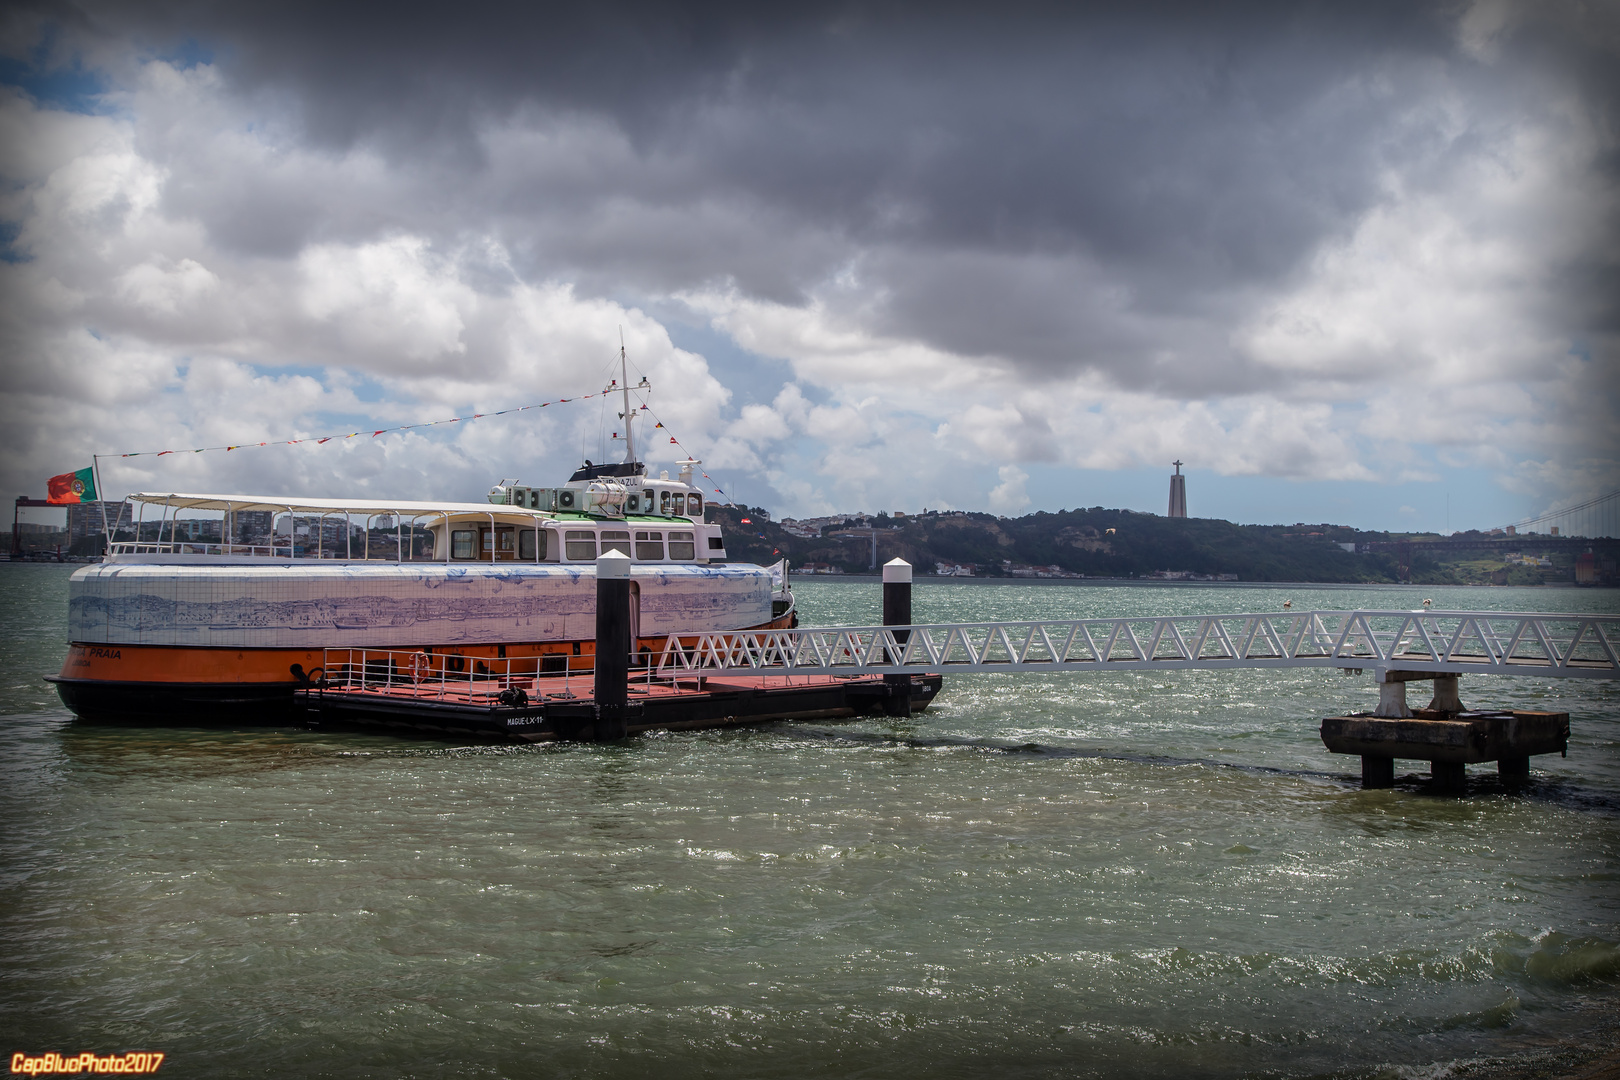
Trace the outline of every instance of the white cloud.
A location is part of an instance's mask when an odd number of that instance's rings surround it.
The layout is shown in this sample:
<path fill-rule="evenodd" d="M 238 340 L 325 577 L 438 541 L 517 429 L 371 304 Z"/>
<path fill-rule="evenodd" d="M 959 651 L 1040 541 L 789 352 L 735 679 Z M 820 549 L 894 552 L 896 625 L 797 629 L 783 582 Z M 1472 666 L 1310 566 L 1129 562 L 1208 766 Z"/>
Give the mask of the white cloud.
<path fill-rule="evenodd" d="M 167 316 L 187 314 L 220 290 L 220 279 L 205 267 L 190 258 L 186 258 L 171 266 L 161 266 L 154 262 L 143 263 L 124 272 L 118 279 L 118 294 L 136 308 Z"/>
<path fill-rule="evenodd" d="M 1029 474 L 1013 465 L 1001 466 L 998 472 L 1000 483 L 991 490 L 989 498 L 990 509 L 999 514 L 1010 516 L 1020 512 L 1030 505 L 1030 499 L 1025 489 L 1025 485 L 1029 478 Z"/>
<path fill-rule="evenodd" d="M 859 317 L 863 309 L 847 315 L 817 296 L 801 306 L 743 296 L 733 288 L 723 291 L 685 292 L 676 295 L 744 348 L 759 355 L 789 360 L 799 378 L 816 386 L 847 391 L 853 388 L 877 387 L 914 392 L 925 397 L 936 391 L 960 388 L 1001 374 L 994 362 L 975 362 L 914 341 L 888 337 L 868 330 Z M 833 288 L 848 292 L 847 280 L 841 276 L 833 281 Z"/>
<path fill-rule="evenodd" d="M 617 376 L 616 347 L 621 328 L 633 365 L 653 378 L 657 414 L 687 441 L 700 448 L 722 434 L 727 396 L 701 356 L 675 348 L 659 322 L 617 301 L 579 297 L 566 282 L 526 283 L 514 277 L 500 243 L 485 236 L 445 250 L 424 236 L 396 229 L 372 239 L 323 241 L 279 260 L 236 251 L 187 215 L 172 171 L 142 156 L 144 113 L 86 117 L 45 110 L 14 94 L 0 98 L 0 128 L 26 132 L 35 150 L 9 170 L 8 209 L 21 224 L 15 245 L 27 258 L 0 266 L 0 330 L 8 345 L 8 392 L 0 405 L 9 472 L 20 489 L 94 454 L 245 443 L 252 448 L 226 453 L 116 459 L 106 467 L 114 489 L 249 486 L 261 491 L 341 492 L 355 485 L 446 495 L 482 490 L 496 473 L 529 467 L 559 472 L 580 457 L 614 452 L 602 439 L 621 424 L 603 399 L 430 432 L 309 448 L 258 449 L 254 442 L 326 433 L 347 423 L 391 425 L 593 393 Z M 135 103 L 178 131 L 215 116 L 205 77 L 154 74 L 153 64 Z M 233 152 L 232 169 L 250 170 L 270 149 L 234 131 L 207 151 L 217 168 Z M 653 460 L 673 460 L 679 451 L 655 444 L 650 421 L 641 432 Z"/>
<path fill-rule="evenodd" d="M 426 240 L 406 236 L 359 246 L 324 244 L 311 247 L 300 254 L 303 309 L 317 322 L 337 325 L 341 342 L 348 354 L 370 354 L 383 363 L 405 361 L 417 371 L 454 364 L 456 354 L 465 354 L 463 311 L 477 308 L 479 297 L 459 279 L 454 266 L 435 258 Z"/>

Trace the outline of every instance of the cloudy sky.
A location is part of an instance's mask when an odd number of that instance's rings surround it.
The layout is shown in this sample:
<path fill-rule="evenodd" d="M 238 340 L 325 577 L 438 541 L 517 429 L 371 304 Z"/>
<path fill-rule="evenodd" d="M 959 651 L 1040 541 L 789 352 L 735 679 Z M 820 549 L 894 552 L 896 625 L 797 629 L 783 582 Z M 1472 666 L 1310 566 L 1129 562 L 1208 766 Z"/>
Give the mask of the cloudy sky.
<path fill-rule="evenodd" d="M 463 5 L 141 2 L 9 3 L 0 17 L 1 467 L 6 493 L 43 494 L 44 479 L 103 454 L 257 442 L 426 421 L 591 393 L 615 375 L 620 333 L 655 412 L 730 494 L 785 515 L 945 506 L 1010 514 L 1099 504 L 1163 511 L 1171 460 L 1185 460 L 1192 513 L 1255 522 L 1327 520 L 1375 528 L 1488 527 L 1620 486 L 1620 4 L 1587 2 L 1142 4 Z M 617 460 L 619 420 L 596 399 L 465 424 L 317 445 L 103 460 L 106 489 L 476 498 L 501 476 L 551 484 L 583 458 Z M 647 455 L 655 471 L 678 456 L 661 434 Z"/>

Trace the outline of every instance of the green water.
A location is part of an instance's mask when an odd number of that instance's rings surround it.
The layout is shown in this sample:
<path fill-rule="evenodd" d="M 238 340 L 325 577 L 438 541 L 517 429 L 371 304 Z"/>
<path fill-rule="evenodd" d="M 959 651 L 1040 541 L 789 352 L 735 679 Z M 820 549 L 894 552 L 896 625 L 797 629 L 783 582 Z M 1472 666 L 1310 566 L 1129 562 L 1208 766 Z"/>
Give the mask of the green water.
<path fill-rule="evenodd" d="M 0 1028 L 6 1051 L 165 1050 L 162 1075 L 459 1076 L 1347 1076 L 1444 1075 L 1433 1064 L 1530 1053 L 1552 1040 L 1611 1030 L 1620 1002 L 1620 686 L 1468 677 L 1461 688 L 1469 705 L 1566 708 L 1573 716 L 1569 758 L 1537 758 L 1529 792 L 1510 796 L 1476 766 L 1466 800 L 1428 796 L 1412 763 L 1395 790 L 1360 792 L 1356 760 L 1326 754 L 1315 732 L 1319 717 L 1376 702 L 1371 681 L 1317 671 L 955 677 L 923 717 L 643 737 L 618 746 L 491 747 L 298 729 L 113 728 L 74 723 L 39 677 L 61 661 L 68 567 L 0 566 L 0 746 Z M 1617 594 L 1568 590 L 1407 590 L 919 584 L 917 621 L 1247 610 L 1372 606 L 1613 611 Z M 874 582 L 799 584 L 806 625 L 877 621 Z"/>

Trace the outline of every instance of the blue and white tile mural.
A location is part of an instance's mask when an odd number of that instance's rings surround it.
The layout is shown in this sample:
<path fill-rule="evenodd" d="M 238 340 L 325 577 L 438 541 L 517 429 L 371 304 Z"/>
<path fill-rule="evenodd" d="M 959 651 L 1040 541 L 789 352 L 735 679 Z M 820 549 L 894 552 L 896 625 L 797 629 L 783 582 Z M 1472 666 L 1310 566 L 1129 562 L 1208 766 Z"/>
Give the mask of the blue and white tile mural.
<path fill-rule="evenodd" d="M 592 566 L 512 564 L 452 565 L 443 564 L 223 566 L 195 566 L 109 563 L 86 567 L 74 573 L 70 587 L 70 634 L 75 642 L 226 647 L 408 647 L 444 643 L 503 643 L 593 639 L 595 632 L 595 574 Z M 752 627 L 771 619 L 770 571 L 754 566 L 679 566 L 635 567 L 632 579 L 639 594 L 639 632 L 642 636 Z"/>

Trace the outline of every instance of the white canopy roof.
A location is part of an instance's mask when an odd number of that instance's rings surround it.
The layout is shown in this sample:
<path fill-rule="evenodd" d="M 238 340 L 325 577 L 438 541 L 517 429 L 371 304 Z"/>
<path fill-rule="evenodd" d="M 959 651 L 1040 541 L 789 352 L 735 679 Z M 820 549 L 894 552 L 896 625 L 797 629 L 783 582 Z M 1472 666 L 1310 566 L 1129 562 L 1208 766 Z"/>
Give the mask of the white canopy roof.
<path fill-rule="evenodd" d="M 164 506 L 174 510 L 189 509 L 220 511 L 265 511 L 316 514 L 346 513 L 363 516 L 386 514 L 407 517 L 472 514 L 494 514 L 549 518 L 549 513 L 506 504 L 413 501 L 320 499 L 270 496 L 137 492 L 127 496 L 129 501 Z"/>

